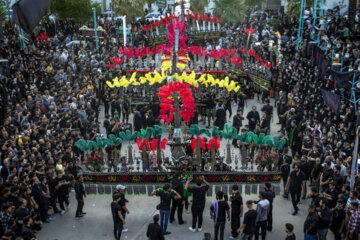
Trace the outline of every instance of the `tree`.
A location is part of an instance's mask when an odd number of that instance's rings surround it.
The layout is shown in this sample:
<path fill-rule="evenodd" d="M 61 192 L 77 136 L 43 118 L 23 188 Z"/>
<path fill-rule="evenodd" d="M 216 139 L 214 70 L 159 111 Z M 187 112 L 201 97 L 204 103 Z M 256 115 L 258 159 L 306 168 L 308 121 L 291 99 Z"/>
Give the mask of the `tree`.
<path fill-rule="evenodd" d="M 301 0 L 289 0 L 286 9 L 287 14 L 291 16 L 299 18 L 300 14 L 301 4 Z M 307 0 L 306 3 L 306 8 L 310 9 L 310 8 L 314 7 L 314 0 Z"/>
<path fill-rule="evenodd" d="M 350 23 L 353 25 L 355 22 L 355 18 L 357 7 L 357 0 L 349 0 L 348 16 L 349 16 Z"/>
<path fill-rule="evenodd" d="M 129 18 L 134 20 L 137 17 L 141 17 L 145 15 L 144 6 L 146 4 L 150 4 L 151 7 L 151 3 L 156 2 L 153 0 L 112 0 L 110 5 L 115 14 L 118 15 L 126 16 Z"/>
<path fill-rule="evenodd" d="M 261 7 L 262 3 L 266 2 L 264 1 L 266 0 L 245 0 L 246 7 L 247 6 L 257 6 Z"/>
<path fill-rule="evenodd" d="M 215 6 L 213 14 L 217 17 L 224 17 L 224 21 L 229 22 L 240 22 L 244 20 L 246 13 L 247 7 L 245 3 L 245 0 L 214 0 Z"/>
<path fill-rule="evenodd" d="M 99 3 L 95 2 L 94 3 L 90 0 L 52 0 L 51 3 L 50 11 L 56 15 L 59 20 L 72 20 L 73 22 L 80 23 L 84 23 L 91 20 L 93 17 L 93 12 L 92 8 L 96 8 L 97 15 L 101 13 L 101 8 Z"/>
<path fill-rule="evenodd" d="M 206 0 L 193 0 L 192 2 L 191 0 L 190 9 L 191 11 L 201 13 L 199 14 L 203 14 L 205 10 L 205 7 L 209 6 L 208 5 L 208 1 Z"/>

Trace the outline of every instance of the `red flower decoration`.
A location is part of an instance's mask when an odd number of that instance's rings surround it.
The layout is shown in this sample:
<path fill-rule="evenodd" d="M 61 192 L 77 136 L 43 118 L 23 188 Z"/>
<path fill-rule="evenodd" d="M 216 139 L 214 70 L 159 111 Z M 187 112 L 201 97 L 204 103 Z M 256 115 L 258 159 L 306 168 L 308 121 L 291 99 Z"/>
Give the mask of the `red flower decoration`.
<path fill-rule="evenodd" d="M 174 91 L 178 92 L 180 93 L 180 97 L 184 103 L 181 105 L 181 111 L 179 111 L 179 115 L 181 115 L 184 121 L 189 122 L 192 116 L 194 118 L 194 109 L 195 107 L 194 100 L 191 96 L 190 84 L 186 83 L 185 84 L 178 82 L 170 82 L 168 86 L 162 86 L 159 93 L 156 93 L 161 100 L 160 108 L 160 114 L 159 119 L 163 119 L 167 124 L 173 120 L 173 113 L 177 111 L 172 104 L 174 102 L 168 99 Z M 169 112 L 169 115 L 165 115 Z"/>
<path fill-rule="evenodd" d="M 153 176 L 144 176 L 144 181 L 149 182 L 151 182 L 153 180 Z"/>
<path fill-rule="evenodd" d="M 209 176 L 209 181 L 211 182 L 215 182 L 217 180 L 217 176 Z"/>
<path fill-rule="evenodd" d="M 250 25 L 250 29 L 245 29 L 245 31 L 247 34 L 248 35 L 252 36 L 254 34 L 255 30 L 252 25 Z"/>
<path fill-rule="evenodd" d="M 234 180 L 237 181 L 243 181 L 243 177 L 239 175 L 235 175 L 237 176 L 234 176 Z"/>
<path fill-rule="evenodd" d="M 49 44 L 52 42 L 47 39 L 50 37 L 48 37 L 46 32 L 42 32 L 44 33 L 39 33 L 41 34 L 37 37 L 38 39 L 38 43 L 40 43 L 44 40 Z"/>
<path fill-rule="evenodd" d="M 130 179 L 129 178 L 128 176 L 120 176 L 119 179 L 119 181 L 126 182 Z"/>

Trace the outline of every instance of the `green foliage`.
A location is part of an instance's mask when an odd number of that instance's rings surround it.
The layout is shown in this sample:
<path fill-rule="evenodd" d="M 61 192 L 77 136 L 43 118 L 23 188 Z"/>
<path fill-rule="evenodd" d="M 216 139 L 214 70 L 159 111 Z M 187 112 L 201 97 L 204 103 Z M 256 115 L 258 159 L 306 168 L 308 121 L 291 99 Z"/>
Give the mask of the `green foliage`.
<path fill-rule="evenodd" d="M 214 126 L 212 130 L 211 135 L 213 137 L 220 137 L 223 131 L 219 131 L 219 127 L 215 126 Z"/>
<path fill-rule="evenodd" d="M 113 145 L 114 144 L 116 146 L 120 145 L 122 143 L 122 139 L 120 138 L 115 138 L 117 137 L 113 134 L 110 134 L 109 137 L 111 140 Z"/>
<path fill-rule="evenodd" d="M 163 131 L 162 127 L 158 126 L 159 125 L 154 125 L 154 133 L 153 131 L 154 136 L 159 135 L 157 136 L 161 136 L 163 132 Z"/>
<path fill-rule="evenodd" d="M 132 134 L 130 130 L 126 130 L 125 132 L 120 132 L 120 136 L 123 140 L 130 141 L 134 141 L 138 136 L 139 138 L 140 133 L 136 131 Z"/>
<path fill-rule="evenodd" d="M 214 0 L 215 6 L 213 14 L 217 17 L 224 17 L 224 21 L 229 22 L 235 23 L 238 22 L 242 22 L 245 18 L 245 13 L 248 7 L 245 3 L 245 0 Z"/>
<path fill-rule="evenodd" d="M 210 137 L 211 137 L 210 131 L 206 128 L 201 128 L 196 124 L 192 124 L 188 130 L 187 128 L 187 132 L 188 132 L 195 136 L 201 136 L 199 135 L 205 134 Z"/>
<path fill-rule="evenodd" d="M 143 8 L 144 4 L 153 2 L 155 1 L 147 0 L 112 0 L 110 6 L 113 10 L 116 15 L 120 15 L 130 17 L 128 18 L 133 19 L 136 17 L 140 17 L 144 16 L 145 12 Z"/>
<path fill-rule="evenodd" d="M 190 6 L 190 10 L 194 12 L 199 12 L 197 13 L 203 14 L 204 12 L 205 7 L 209 6 L 208 5 L 208 1 L 206 0 L 192 0 Z"/>
<path fill-rule="evenodd" d="M 247 138 L 247 137 L 249 134 L 249 132 L 246 132 L 242 135 L 240 135 L 240 134 L 235 137 L 235 139 L 240 141 L 241 143 L 248 143 L 251 141 L 247 142 L 246 142 Z"/>
<path fill-rule="evenodd" d="M 262 3 L 266 2 L 264 1 L 266 0 L 245 0 L 245 4 L 248 6 L 257 6 L 261 7 Z"/>
<path fill-rule="evenodd" d="M 250 131 L 251 132 L 245 132 L 244 135 L 239 135 L 235 136 L 235 139 L 239 140 L 241 143 L 245 143 L 250 144 L 248 143 L 254 142 L 255 145 L 259 146 L 263 146 L 267 144 L 270 148 L 274 148 L 278 150 L 282 150 L 286 142 L 286 140 L 284 138 L 280 140 L 278 136 L 271 137 L 270 135 L 266 135 L 263 133 L 261 133 L 258 135 Z"/>
<path fill-rule="evenodd" d="M 279 29 L 281 22 L 279 19 L 271 19 L 269 22 L 270 25 L 274 27 L 274 30 L 277 30 L 275 31 L 279 30 Z"/>
<path fill-rule="evenodd" d="M 230 140 L 231 139 L 235 139 L 235 138 L 237 135 L 237 129 L 234 127 L 230 127 L 230 126 L 227 122 L 225 125 L 225 131 L 223 131 L 221 132 L 221 136 L 225 138 L 226 139 Z"/>
<path fill-rule="evenodd" d="M 100 3 L 94 3 L 90 0 L 52 0 L 51 2 L 51 6 L 50 11 L 56 15 L 59 20 L 72 20 L 73 22 L 80 23 L 84 23 L 91 20 L 93 17 L 93 12 L 92 8 L 96 9 L 97 14 L 101 14 L 101 10 Z"/>
<path fill-rule="evenodd" d="M 286 8 L 286 13 L 291 16 L 299 18 L 300 14 L 301 4 L 301 0 L 288 0 L 288 4 Z M 310 9 L 310 8 L 314 7 L 314 0 L 307 0 L 306 3 L 306 8 Z"/>

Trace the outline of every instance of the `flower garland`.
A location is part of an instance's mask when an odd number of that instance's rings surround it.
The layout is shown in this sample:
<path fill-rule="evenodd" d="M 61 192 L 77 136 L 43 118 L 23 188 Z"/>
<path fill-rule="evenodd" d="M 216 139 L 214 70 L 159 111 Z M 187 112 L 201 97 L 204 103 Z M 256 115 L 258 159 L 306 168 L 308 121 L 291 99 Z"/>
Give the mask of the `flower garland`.
<path fill-rule="evenodd" d="M 182 117 L 185 122 L 189 122 L 191 117 L 194 117 L 194 111 L 195 107 L 194 100 L 191 93 L 190 84 L 186 83 L 174 82 L 170 81 L 168 85 L 162 86 L 157 94 L 161 100 L 160 107 L 160 114 L 159 119 L 163 119 L 167 124 L 173 120 L 173 115 L 177 110 L 173 106 L 174 100 L 170 98 L 173 92 L 179 92 L 181 98 L 183 102 L 181 109 L 178 113 Z"/>

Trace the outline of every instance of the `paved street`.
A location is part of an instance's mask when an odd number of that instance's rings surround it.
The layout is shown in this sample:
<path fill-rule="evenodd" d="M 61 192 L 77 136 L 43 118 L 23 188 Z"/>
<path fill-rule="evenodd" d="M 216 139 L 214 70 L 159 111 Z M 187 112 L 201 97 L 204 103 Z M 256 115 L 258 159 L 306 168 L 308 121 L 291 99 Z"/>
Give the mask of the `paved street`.
<path fill-rule="evenodd" d="M 110 195 L 91 195 L 86 198 L 85 205 L 86 216 L 80 220 L 75 220 L 76 200 L 71 192 L 72 204 L 69 211 L 63 216 L 57 215 L 54 223 L 46 224 L 38 236 L 40 240 L 93 239 L 113 239 L 113 230 L 110 204 L 112 200 Z M 156 197 L 150 197 L 146 195 L 127 195 L 129 202 L 128 206 L 130 213 L 126 219 L 126 227 L 129 231 L 123 234 L 121 239 L 141 240 L 146 239 L 146 235 L 147 225 L 152 222 L 152 216 L 157 212 L 156 207 L 160 200 Z M 302 227 L 307 214 L 307 206 L 310 200 L 301 200 L 300 209 L 298 216 L 291 216 L 292 208 L 291 201 L 283 198 L 282 196 L 277 196 L 274 201 L 273 219 L 273 231 L 268 233 L 267 238 L 271 240 L 284 239 L 286 234 L 284 225 L 288 222 L 294 224 L 296 236 L 300 239 L 303 238 Z M 212 220 L 210 218 L 209 208 L 212 200 L 216 198 L 214 194 L 212 197 L 208 197 L 204 214 L 204 220 L 202 232 L 191 233 L 188 229 L 192 222 L 191 214 L 183 213 L 184 219 L 187 223 L 183 225 L 179 225 L 176 221 L 168 226 L 168 230 L 172 233 L 165 238 L 171 240 L 179 239 L 196 240 L 202 239 L 206 232 L 213 234 L 214 229 Z M 271 128 L 271 135 L 276 135 L 280 126 L 275 124 L 278 119 L 274 110 L 274 118 Z M 255 100 L 250 100 L 245 111 L 245 116 L 254 104 L 260 111 L 262 105 Z M 231 232 L 230 222 L 227 222 L 225 232 L 225 237 L 227 240 Z M 248 195 L 243 194 L 243 200 L 255 199 L 259 198 L 256 194 Z M 236 113 L 236 106 L 233 106 L 233 114 Z M 221 146 L 225 147 L 225 141 L 223 140 Z M 247 125 L 247 119 L 242 123 Z M 247 211 L 245 204 L 243 209 Z M 223 153 L 223 149 L 219 152 Z"/>
<path fill-rule="evenodd" d="M 85 206 L 86 216 L 80 220 L 75 220 L 76 201 L 72 193 L 71 197 L 72 203 L 69 212 L 62 216 L 58 215 L 53 223 L 47 224 L 37 237 L 42 240 L 90 239 L 113 239 L 111 209 L 110 211 L 111 195 L 90 195 L 85 200 Z M 150 197 L 146 195 L 127 195 L 129 202 L 128 206 L 130 213 L 126 219 L 126 227 L 130 230 L 126 233 L 124 233 L 121 239 L 145 240 L 147 225 L 152 221 L 152 217 L 156 212 L 156 206 L 159 202 L 159 198 L 154 196 Z M 298 216 L 292 216 L 291 201 L 277 195 L 274 201 L 274 216 L 273 231 L 268 234 L 267 239 L 273 240 L 284 239 L 285 233 L 284 225 L 288 222 L 292 223 L 295 228 L 295 232 L 299 239 L 303 238 L 302 229 L 303 223 L 307 214 L 307 205 L 310 200 L 302 201 L 299 206 L 300 210 Z M 182 239 L 197 240 L 202 239 L 203 233 L 208 232 L 213 235 L 213 225 L 209 211 L 210 205 L 215 196 L 208 197 L 204 214 L 203 232 L 192 233 L 187 229 L 191 224 L 191 214 L 183 213 L 184 219 L 187 223 L 183 225 L 179 225 L 176 221 L 168 226 L 168 230 L 172 233 L 166 236 L 166 239 Z M 227 222 L 225 232 L 226 240 L 230 235 L 231 231 L 230 222 Z M 244 201 L 251 199 L 257 199 L 257 195 L 246 195 L 242 194 Z"/>

